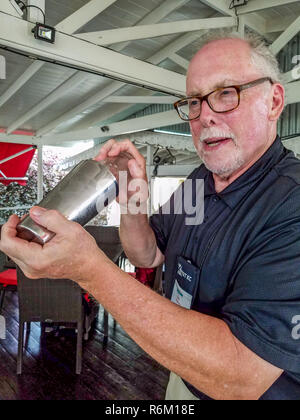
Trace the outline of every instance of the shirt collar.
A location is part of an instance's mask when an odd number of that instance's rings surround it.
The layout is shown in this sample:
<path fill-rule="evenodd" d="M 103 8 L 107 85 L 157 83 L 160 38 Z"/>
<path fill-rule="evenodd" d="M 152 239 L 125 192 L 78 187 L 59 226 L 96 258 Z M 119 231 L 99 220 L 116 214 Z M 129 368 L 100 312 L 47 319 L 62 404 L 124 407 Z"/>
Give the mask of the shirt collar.
<path fill-rule="evenodd" d="M 284 150 L 285 150 L 278 135 L 275 140 L 269 148 L 259 160 L 257 161 L 244 173 L 219 194 L 216 193 L 213 177 L 211 172 L 207 170 L 207 173 L 205 177 L 205 196 L 216 194 L 231 208 L 234 208 L 247 192 L 249 191 L 256 181 L 273 168 L 273 167 L 278 161 Z"/>

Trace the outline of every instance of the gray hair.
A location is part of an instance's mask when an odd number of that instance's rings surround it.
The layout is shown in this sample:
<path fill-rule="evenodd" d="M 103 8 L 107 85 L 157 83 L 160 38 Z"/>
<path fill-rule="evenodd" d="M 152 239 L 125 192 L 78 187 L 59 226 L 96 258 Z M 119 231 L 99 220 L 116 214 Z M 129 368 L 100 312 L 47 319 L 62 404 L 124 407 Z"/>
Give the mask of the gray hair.
<path fill-rule="evenodd" d="M 231 29 L 216 29 L 207 31 L 207 33 L 202 36 L 198 45 L 198 49 L 200 49 L 211 42 L 226 39 L 240 39 L 245 41 L 249 46 L 251 50 L 251 60 L 254 66 L 261 72 L 263 77 L 270 77 L 273 82 L 278 82 L 283 84 L 283 79 L 281 70 L 280 70 L 278 61 L 276 57 L 269 48 L 265 39 L 262 37 L 250 31 L 245 31 L 245 35 L 243 36 L 239 33 L 234 31 Z"/>

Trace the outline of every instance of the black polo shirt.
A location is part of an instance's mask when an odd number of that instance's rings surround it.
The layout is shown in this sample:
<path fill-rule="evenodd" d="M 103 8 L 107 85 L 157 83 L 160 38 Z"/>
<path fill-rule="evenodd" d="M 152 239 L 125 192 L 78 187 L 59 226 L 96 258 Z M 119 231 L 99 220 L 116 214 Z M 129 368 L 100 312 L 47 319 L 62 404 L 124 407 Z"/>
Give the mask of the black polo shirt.
<path fill-rule="evenodd" d="M 186 226 L 185 221 L 186 214 L 163 214 L 162 209 L 150 218 L 150 224 L 156 236 L 158 246 L 165 256 L 165 296 L 171 298 L 174 282 L 175 263 L 177 256 L 183 256 L 200 269 L 198 286 L 192 309 L 224 320 L 237 339 L 259 356 L 270 363 L 284 370 L 283 374 L 260 399 L 275 399 L 300 400 L 300 161 L 289 151 L 284 148 L 279 138 L 276 140 L 261 158 L 241 176 L 220 193 L 216 193 L 212 174 L 202 165 L 190 174 L 189 179 L 204 179 L 204 222 L 195 226 Z M 187 383 L 190 390 L 201 399 L 210 399 Z"/>

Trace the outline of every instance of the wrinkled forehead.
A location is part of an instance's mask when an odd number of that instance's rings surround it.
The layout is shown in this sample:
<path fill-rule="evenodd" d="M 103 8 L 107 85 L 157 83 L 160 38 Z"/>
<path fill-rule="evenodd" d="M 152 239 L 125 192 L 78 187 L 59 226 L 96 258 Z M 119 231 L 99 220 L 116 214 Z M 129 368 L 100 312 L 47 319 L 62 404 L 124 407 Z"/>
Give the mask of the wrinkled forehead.
<path fill-rule="evenodd" d="M 238 39 L 226 39 L 212 42 L 206 45 L 195 55 L 190 64 L 187 75 L 187 95 L 199 94 L 203 95 L 219 87 L 244 83 L 259 76 L 259 72 L 253 63 L 251 57 L 251 50 L 249 46 L 245 41 Z"/>

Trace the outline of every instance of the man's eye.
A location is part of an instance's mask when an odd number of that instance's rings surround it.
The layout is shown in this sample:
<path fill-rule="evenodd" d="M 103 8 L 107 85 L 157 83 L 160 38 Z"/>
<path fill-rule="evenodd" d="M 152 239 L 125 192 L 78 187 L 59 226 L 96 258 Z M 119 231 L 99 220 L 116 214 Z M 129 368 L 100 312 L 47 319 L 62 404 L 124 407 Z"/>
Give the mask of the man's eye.
<path fill-rule="evenodd" d="M 221 93 L 222 96 L 227 96 L 232 94 L 233 92 L 230 90 L 223 90 Z"/>
<path fill-rule="evenodd" d="M 191 100 L 190 102 L 190 106 L 197 106 L 199 103 L 199 101 L 197 100 Z"/>

